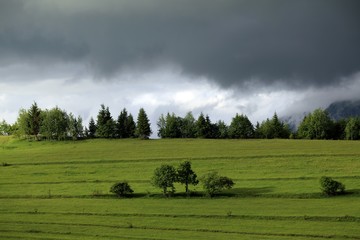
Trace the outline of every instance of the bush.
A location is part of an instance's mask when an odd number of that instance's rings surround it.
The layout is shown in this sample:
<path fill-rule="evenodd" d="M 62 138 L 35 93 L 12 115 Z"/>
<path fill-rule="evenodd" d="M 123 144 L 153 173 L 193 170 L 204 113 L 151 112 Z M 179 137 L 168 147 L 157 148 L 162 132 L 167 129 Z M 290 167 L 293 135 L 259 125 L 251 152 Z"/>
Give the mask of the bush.
<path fill-rule="evenodd" d="M 329 196 L 335 196 L 333 195 L 343 194 L 345 191 L 345 186 L 341 183 L 337 181 L 334 180 L 330 177 L 328 177 L 324 176 L 320 178 L 321 189 L 323 193 Z"/>
<path fill-rule="evenodd" d="M 217 172 L 210 172 L 202 177 L 203 187 L 207 195 L 211 197 L 216 193 L 220 192 L 224 189 L 231 189 L 234 184 L 233 180 L 227 177 L 223 176 L 219 176 Z"/>
<path fill-rule="evenodd" d="M 119 197 L 126 197 L 132 194 L 133 192 L 133 191 L 128 183 L 128 182 L 124 181 L 126 182 L 120 182 L 116 183 L 111 187 L 110 192 L 114 193 Z"/>

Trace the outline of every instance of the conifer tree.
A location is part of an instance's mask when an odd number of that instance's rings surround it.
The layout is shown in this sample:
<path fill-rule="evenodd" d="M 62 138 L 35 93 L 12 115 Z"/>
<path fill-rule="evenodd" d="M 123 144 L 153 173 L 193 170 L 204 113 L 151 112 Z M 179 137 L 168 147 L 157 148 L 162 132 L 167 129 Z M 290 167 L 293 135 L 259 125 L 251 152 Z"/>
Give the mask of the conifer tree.
<path fill-rule="evenodd" d="M 149 139 L 149 138 L 152 133 L 152 131 L 150 127 L 150 123 L 146 113 L 144 109 L 142 107 L 139 111 L 138 117 L 137 119 L 136 132 L 137 136 L 141 139 Z"/>

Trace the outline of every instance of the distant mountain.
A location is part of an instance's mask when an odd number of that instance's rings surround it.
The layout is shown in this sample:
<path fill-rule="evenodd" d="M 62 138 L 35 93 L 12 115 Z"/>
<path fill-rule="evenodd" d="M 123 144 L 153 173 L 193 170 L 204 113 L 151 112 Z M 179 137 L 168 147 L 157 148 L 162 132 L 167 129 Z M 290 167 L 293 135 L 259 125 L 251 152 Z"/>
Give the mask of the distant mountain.
<path fill-rule="evenodd" d="M 329 115 L 332 119 L 337 120 L 345 118 L 360 116 L 360 100 L 355 100 L 357 101 L 341 101 L 335 102 L 329 105 L 329 106 L 326 110 L 329 114 Z"/>
<path fill-rule="evenodd" d="M 346 118 L 360 116 L 360 100 L 357 100 L 353 101 L 340 101 L 331 103 L 326 109 L 326 110 L 329 114 L 330 117 L 334 120 L 344 119 Z M 286 116 L 281 118 L 282 121 L 289 125 L 289 126 L 292 131 L 296 131 L 299 125 L 304 118 L 310 112 L 304 112 L 302 113 L 294 114 L 290 116 Z"/>

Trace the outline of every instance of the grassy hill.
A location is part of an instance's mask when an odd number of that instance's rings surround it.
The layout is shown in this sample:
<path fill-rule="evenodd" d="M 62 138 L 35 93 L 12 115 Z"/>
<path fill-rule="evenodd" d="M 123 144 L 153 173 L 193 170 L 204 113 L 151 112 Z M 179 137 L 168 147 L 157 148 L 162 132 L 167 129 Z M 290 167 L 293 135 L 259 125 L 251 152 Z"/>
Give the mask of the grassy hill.
<path fill-rule="evenodd" d="M 8 137 L 0 137 L 0 188 L 0 239 L 210 239 L 360 239 L 360 141 L 258 140 L 211 140 L 189 139 L 140 141 L 135 139 L 129 140 L 92 140 L 73 142 L 32 142 L 15 140 Z M 170 199 L 161 197 L 161 190 L 153 187 L 150 182 L 154 169 L 164 163 L 176 165 L 185 160 L 190 160 L 194 171 L 200 176 L 212 170 L 217 170 L 220 174 L 233 178 L 235 182 L 234 188 L 212 199 L 203 197 L 201 184 L 190 189 L 196 193 L 192 198 L 183 198 L 184 186 L 176 185 L 177 195 Z M 329 176 L 345 184 L 348 194 L 331 198 L 320 195 L 319 178 L 324 175 Z M 136 193 L 132 199 L 118 199 L 108 192 L 113 183 L 127 179 Z"/>

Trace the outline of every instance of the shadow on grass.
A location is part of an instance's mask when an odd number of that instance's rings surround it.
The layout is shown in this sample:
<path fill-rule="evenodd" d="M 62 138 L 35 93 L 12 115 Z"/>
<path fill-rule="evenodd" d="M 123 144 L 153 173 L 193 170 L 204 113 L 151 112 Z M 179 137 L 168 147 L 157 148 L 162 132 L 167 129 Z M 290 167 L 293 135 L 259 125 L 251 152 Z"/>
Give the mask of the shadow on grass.
<path fill-rule="evenodd" d="M 227 190 L 224 191 L 215 195 L 216 196 L 238 197 L 257 197 L 273 192 L 274 188 L 275 187 L 261 187 L 259 188 L 235 188 Z"/>
<path fill-rule="evenodd" d="M 275 188 L 273 187 L 263 187 L 259 188 L 235 188 L 227 190 L 214 194 L 211 198 L 244 198 L 251 197 L 274 198 L 284 198 L 307 199 L 320 199 L 325 198 L 344 197 L 349 197 L 353 196 L 358 197 L 360 194 L 360 189 L 351 189 L 340 195 L 332 196 L 328 196 L 320 192 L 308 193 L 301 193 L 297 194 L 289 193 L 273 193 Z M 124 199 L 145 198 L 164 199 L 168 198 L 173 199 L 200 198 L 210 198 L 205 192 L 201 191 L 193 191 L 188 194 L 181 192 L 175 193 L 166 196 L 160 192 L 151 193 L 149 192 L 138 193 L 134 193 L 130 195 L 119 197 L 114 194 L 100 194 L 89 196 L 84 195 L 83 197 L 98 198 Z"/>

